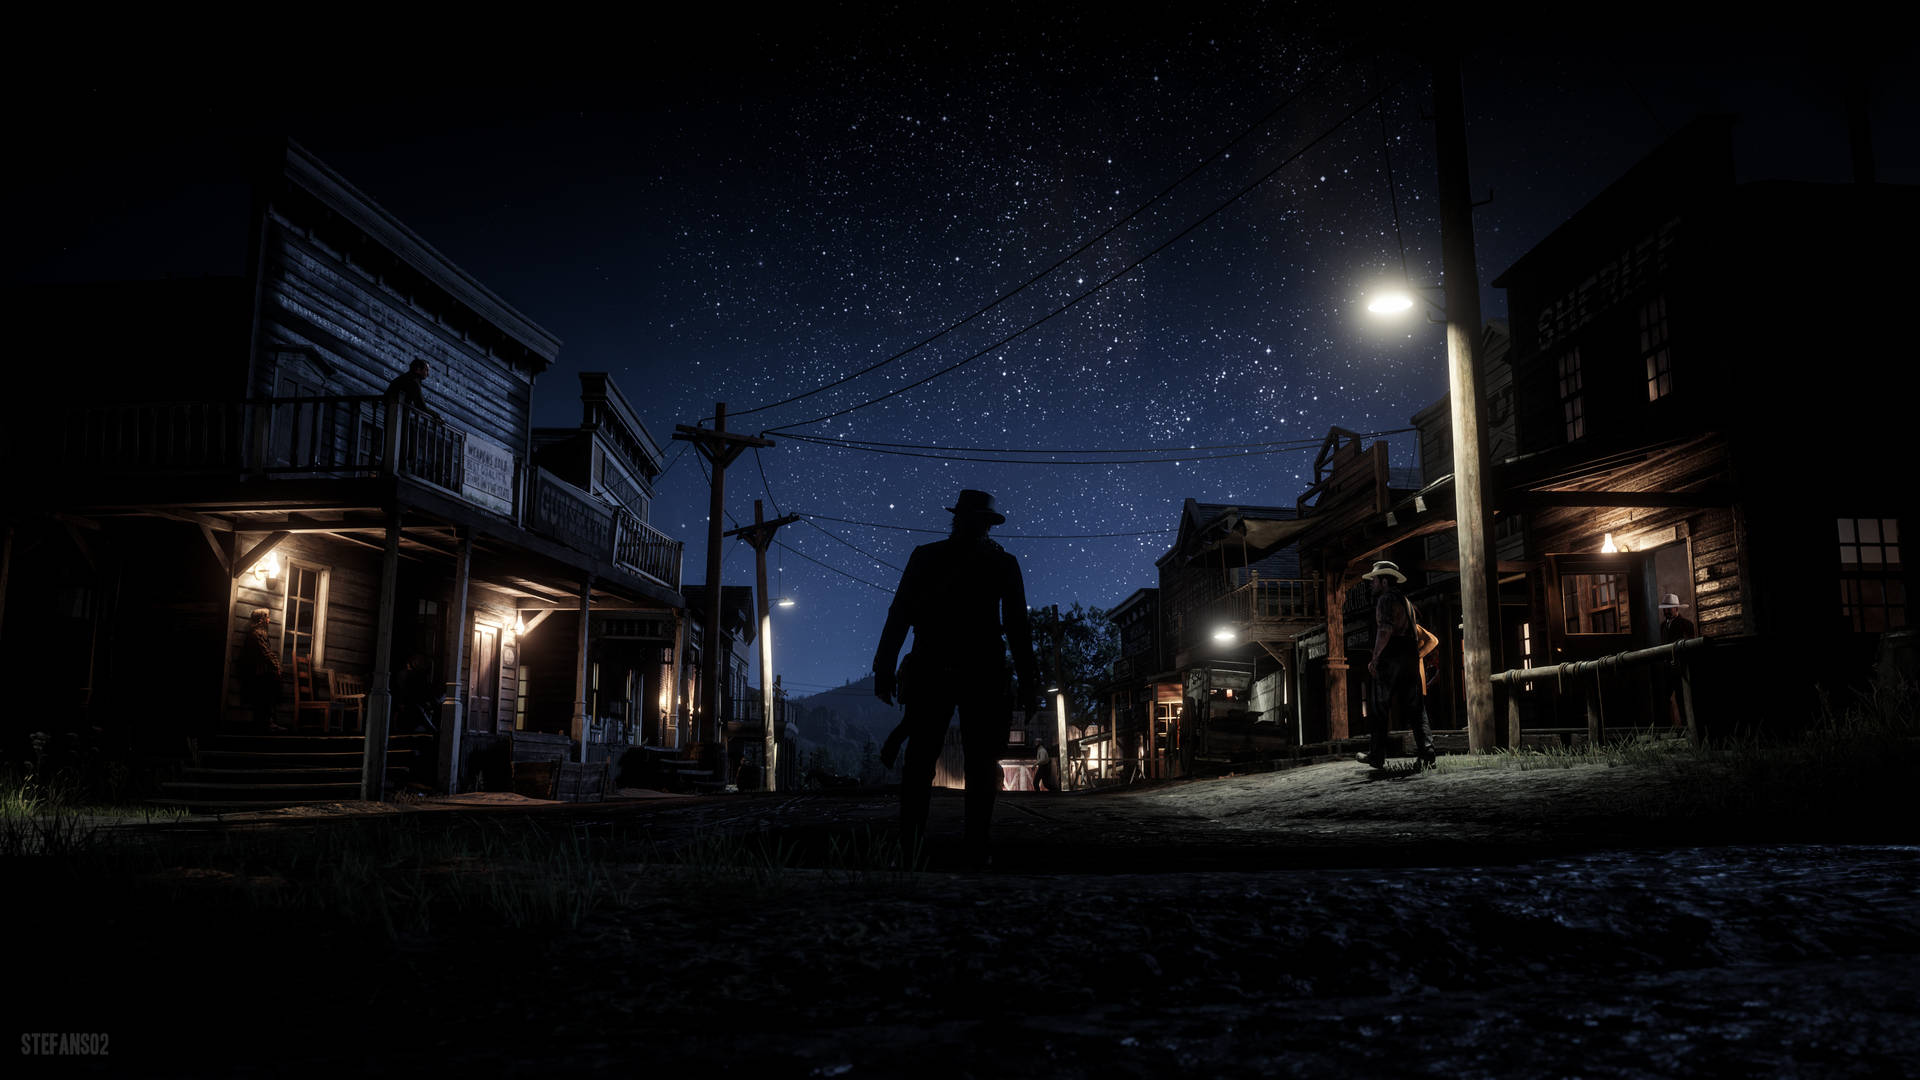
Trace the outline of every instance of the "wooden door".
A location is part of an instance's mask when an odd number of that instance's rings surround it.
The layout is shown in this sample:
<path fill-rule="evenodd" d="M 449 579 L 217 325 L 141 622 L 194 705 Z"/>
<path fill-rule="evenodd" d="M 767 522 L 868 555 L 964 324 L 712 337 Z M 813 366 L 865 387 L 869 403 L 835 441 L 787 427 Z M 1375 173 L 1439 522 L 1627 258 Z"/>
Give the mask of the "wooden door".
<path fill-rule="evenodd" d="M 499 683 L 498 652 L 498 630 L 492 627 L 476 626 L 473 633 L 468 692 L 468 711 L 469 723 L 474 730 L 495 731 L 495 704 Z"/>

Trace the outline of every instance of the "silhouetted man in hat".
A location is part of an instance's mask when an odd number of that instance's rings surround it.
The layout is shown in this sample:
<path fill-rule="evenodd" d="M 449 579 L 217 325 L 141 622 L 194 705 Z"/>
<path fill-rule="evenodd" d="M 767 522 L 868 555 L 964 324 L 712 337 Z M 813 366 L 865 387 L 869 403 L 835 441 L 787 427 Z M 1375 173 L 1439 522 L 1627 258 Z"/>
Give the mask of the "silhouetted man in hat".
<path fill-rule="evenodd" d="M 924 836 L 934 773 L 951 717 L 958 709 L 965 760 L 965 839 L 969 864 L 982 870 L 990 864 L 989 837 L 994 800 L 1003 779 L 999 761 L 1004 752 L 1012 710 L 1003 634 L 1018 677 L 1017 701 L 1029 719 L 1039 710 L 1037 663 L 1034 656 L 1022 574 L 1016 558 L 986 536 L 991 526 L 1005 523 L 987 492 L 968 489 L 951 508 L 953 527 L 949 538 L 914 549 L 891 606 L 873 664 L 876 697 L 891 704 L 896 692 L 896 658 L 910 628 L 915 642 L 904 668 L 909 672 L 902 700 L 907 741 L 901 781 L 902 845 L 909 860 L 917 857 Z"/>
<path fill-rule="evenodd" d="M 1390 726 L 1396 721 L 1412 732 L 1417 757 L 1423 765 L 1431 765 L 1436 758 L 1420 680 L 1417 617 L 1414 605 L 1398 587 L 1407 579 L 1394 562 L 1381 560 L 1361 578 L 1370 581 L 1374 600 L 1375 639 L 1368 670 L 1372 678 L 1372 703 L 1368 718 L 1371 738 L 1370 751 L 1357 757 L 1376 770 L 1384 767 Z"/>

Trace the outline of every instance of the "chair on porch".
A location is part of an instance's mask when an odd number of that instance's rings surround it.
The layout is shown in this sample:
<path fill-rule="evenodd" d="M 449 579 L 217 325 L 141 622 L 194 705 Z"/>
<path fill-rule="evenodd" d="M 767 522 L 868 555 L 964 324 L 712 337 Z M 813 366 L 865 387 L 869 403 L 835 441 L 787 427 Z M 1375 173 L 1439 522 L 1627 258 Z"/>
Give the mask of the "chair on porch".
<path fill-rule="evenodd" d="M 356 676 L 329 668 L 322 671 L 328 685 L 329 703 L 334 714 L 338 716 L 341 730 L 344 734 L 358 734 L 363 728 L 366 698 L 363 682 Z"/>
<path fill-rule="evenodd" d="M 330 734 L 332 705 L 328 683 L 324 677 L 316 677 L 311 657 L 297 654 L 294 658 L 294 730 L 297 732 L 305 728 L 310 718 L 317 721 L 323 734 Z"/>

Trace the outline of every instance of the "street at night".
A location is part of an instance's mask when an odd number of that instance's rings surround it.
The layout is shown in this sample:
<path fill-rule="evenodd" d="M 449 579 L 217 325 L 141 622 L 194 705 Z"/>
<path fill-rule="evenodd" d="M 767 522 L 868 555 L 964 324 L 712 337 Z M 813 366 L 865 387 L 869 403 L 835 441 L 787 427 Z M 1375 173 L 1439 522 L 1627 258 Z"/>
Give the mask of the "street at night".
<path fill-rule="evenodd" d="M 1395 769 L 1380 779 L 1350 762 L 1089 796 L 1002 795 L 996 872 L 971 875 L 940 868 L 957 839 L 959 798 L 935 799 L 931 870 L 899 873 L 884 849 L 896 806 L 890 792 L 642 799 L 573 807 L 500 796 L 185 819 L 150 839 L 182 857 L 96 892 L 88 871 L 28 914 L 45 932 L 27 967 L 38 990 L 18 1011 L 24 1029 L 110 1028 L 112 1069 L 171 1075 L 361 1072 L 402 1076 L 441 1068 L 499 1076 L 624 1070 L 642 1061 L 659 1075 L 888 1076 L 1890 1076 L 1920 1064 L 1920 852 L 1909 822 L 1853 825 L 1802 815 L 1695 763 L 1523 768 L 1446 761 L 1438 772 Z M 467 836 L 459 859 L 423 840 L 395 864 L 387 914 L 324 911 L 321 869 L 298 862 L 321 831 L 372 828 Z M 549 868 L 553 851 L 579 851 L 602 871 L 586 911 L 517 919 L 483 889 L 450 887 L 412 924 L 414 875 L 499 874 L 506 893 L 518 859 Z M 166 896 L 179 916 L 164 935 L 127 935 L 137 904 Z M 387 838 L 362 845 L 372 859 L 403 846 Z"/>
<path fill-rule="evenodd" d="M 74 8 L 23 15 L 12 65 L 6 359 L 0 370 L 0 867 L 12 917 L 0 941 L 21 1062 L 6 1075 L 783 1078 L 1920 1077 L 1920 683 L 1912 432 L 1910 255 L 1920 244 L 1920 61 L 1906 37 L 1841 13 L 1739 25 L 1664 12 L 1387 11 L 1252 1 L 1159 8 L 1053 3 L 535 13 L 164 12 L 165 26 Z"/>

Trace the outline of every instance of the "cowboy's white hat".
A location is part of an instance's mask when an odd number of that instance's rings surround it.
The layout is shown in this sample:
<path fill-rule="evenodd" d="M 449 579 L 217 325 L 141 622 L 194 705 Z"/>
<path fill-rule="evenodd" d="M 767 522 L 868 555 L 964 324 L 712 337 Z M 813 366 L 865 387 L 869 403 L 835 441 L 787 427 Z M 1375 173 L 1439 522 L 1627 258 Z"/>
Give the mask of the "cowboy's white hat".
<path fill-rule="evenodd" d="M 1376 561 L 1371 571 L 1360 576 L 1368 580 L 1388 575 L 1398 582 L 1404 583 L 1407 579 L 1395 563 L 1391 561 L 1382 560 Z"/>
<path fill-rule="evenodd" d="M 1670 593 L 1664 596 L 1662 602 L 1658 605 L 1660 609 L 1664 610 L 1669 609 L 1684 609 L 1690 605 L 1681 602 L 1676 593 Z"/>

